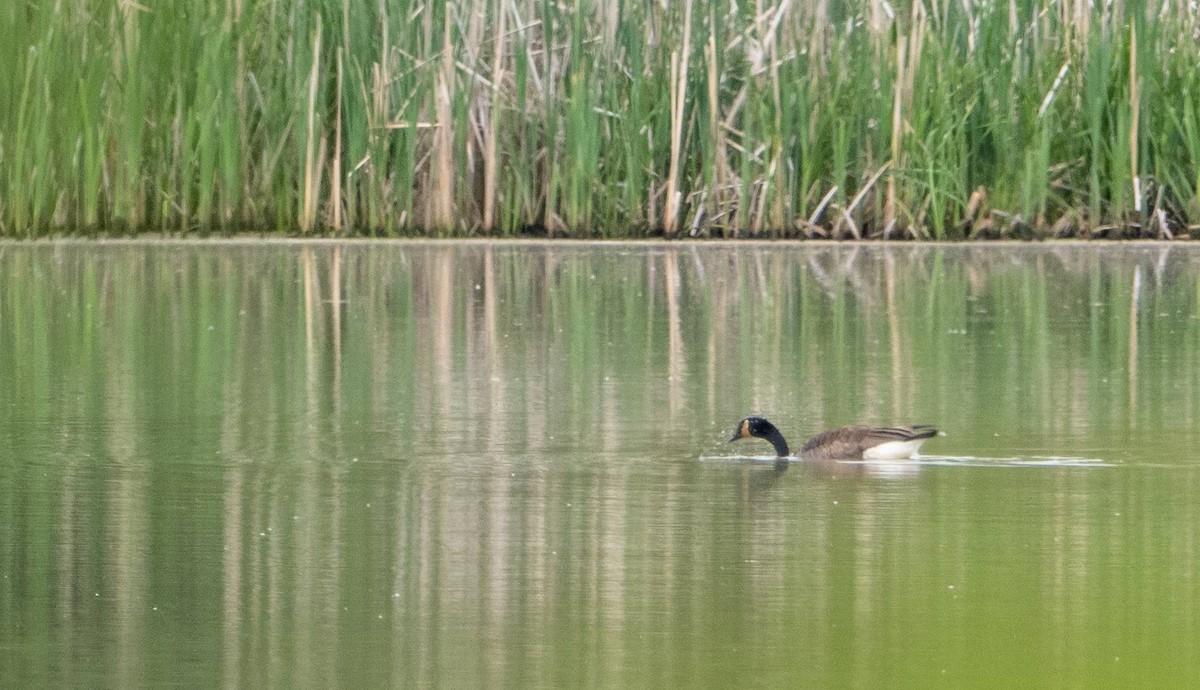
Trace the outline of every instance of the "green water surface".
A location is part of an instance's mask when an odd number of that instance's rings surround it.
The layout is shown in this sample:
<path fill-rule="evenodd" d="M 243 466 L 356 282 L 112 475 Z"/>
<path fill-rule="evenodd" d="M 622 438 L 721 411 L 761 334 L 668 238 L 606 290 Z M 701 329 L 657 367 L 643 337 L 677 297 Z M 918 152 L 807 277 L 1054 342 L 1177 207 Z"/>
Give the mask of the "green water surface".
<path fill-rule="evenodd" d="M 1200 687 L 1200 246 L 949 246 L 701 245 L 60 243 L 0 245 L 0 687 L 739 687 Z M 772 418 L 795 445 L 826 425 L 935 422 L 946 434 L 928 442 L 923 462 L 774 466 L 764 442 L 725 443 L 738 419 L 753 412 Z"/>

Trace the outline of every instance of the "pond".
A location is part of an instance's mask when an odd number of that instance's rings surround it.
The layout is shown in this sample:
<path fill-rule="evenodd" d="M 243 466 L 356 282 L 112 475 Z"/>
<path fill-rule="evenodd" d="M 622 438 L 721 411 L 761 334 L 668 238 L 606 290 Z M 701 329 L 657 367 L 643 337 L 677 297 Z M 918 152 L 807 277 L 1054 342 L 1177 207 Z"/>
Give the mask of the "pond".
<path fill-rule="evenodd" d="M 968 245 L 392 243 L 80 243 L 0 244 L 0 686 L 93 686 L 724 687 L 1200 686 L 1200 245 Z M 771 418 L 795 446 L 820 429 L 848 423 L 936 423 L 942 431 L 913 462 L 775 464 L 765 441 L 726 443 L 737 421 L 751 412 Z"/>

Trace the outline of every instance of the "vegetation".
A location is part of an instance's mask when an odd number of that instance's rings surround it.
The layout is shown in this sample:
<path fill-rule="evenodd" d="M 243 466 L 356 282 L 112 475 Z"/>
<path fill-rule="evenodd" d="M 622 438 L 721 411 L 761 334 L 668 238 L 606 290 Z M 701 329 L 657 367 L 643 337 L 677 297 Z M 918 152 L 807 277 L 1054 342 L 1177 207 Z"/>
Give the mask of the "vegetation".
<path fill-rule="evenodd" d="M 877 0 L 762 0 L 754 3 L 508 0 L 300 0 L 211 0 L 158 4 L 122 0 L 25 0 L 0 4 L 0 235 L 219 231 L 380 234 L 759 235 L 941 238 L 1056 235 L 1169 237 L 1200 230 L 1200 11 L 1194 3 L 1069 0 L 915 0 L 908 6 Z"/>

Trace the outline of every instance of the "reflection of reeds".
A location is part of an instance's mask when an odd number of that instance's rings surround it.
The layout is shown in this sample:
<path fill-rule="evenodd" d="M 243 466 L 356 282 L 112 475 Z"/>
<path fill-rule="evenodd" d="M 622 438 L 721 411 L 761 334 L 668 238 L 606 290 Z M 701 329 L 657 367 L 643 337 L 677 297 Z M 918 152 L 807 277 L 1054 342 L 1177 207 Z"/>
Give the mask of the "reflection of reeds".
<path fill-rule="evenodd" d="M 203 227 L 374 232 L 640 234 L 774 234 L 943 237 L 1048 234 L 1172 236 L 1200 225 L 1200 106 L 1200 54 L 1193 50 L 1197 11 L 1190 3 L 1085 3 L 1074 0 L 1039 0 L 885 3 L 874 0 L 775 0 L 753 4 L 505 2 L 501 0 L 257 3 L 200 0 L 187 10 L 29 0 L 0 8 L 0 234 L 27 235 L 74 229 L 184 231 Z"/>
<path fill-rule="evenodd" d="M 1197 508 L 1150 506 L 1148 496 L 1179 496 L 1173 481 L 1135 472 L 1038 474 L 1054 491 L 1028 493 L 1028 474 L 991 485 L 971 472 L 927 473 L 918 482 L 833 481 L 796 465 L 776 485 L 759 480 L 759 467 L 711 470 L 691 457 L 721 440 L 716 431 L 747 409 L 780 413 L 797 433 L 829 423 L 915 419 L 950 423 L 945 447 L 970 441 L 976 452 L 1050 435 L 1082 444 L 1108 428 L 1168 451 L 1195 447 L 1200 400 L 1198 293 L 1200 257 L 1184 248 L 1114 252 L 1065 248 L 817 247 L 806 249 L 651 246 L 624 257 L 589 247 L 468 245 L 213 249 L 9 246 L 0 259 L 0 389 L 34 413 L 0 423 L 6 481 L 0 485 L 0 570 L 19 576 L 0 581 L 0 618 L 61 621 L 43 632 L 74 653 L 60 672 L 64 687 L 94 666 L 87 655 L 99 649 L 112 680 L 154 685 L 154 666 L 133 667 L 169 614 L 145 610 L 185 591 L 204 634 L 221 638 L 212 685 L 309 685 L 389 677 L 397 686 L 480 679 L 473 685 L 637 684 L 610 669 L 659 667 L 659 658 L 689 661 L 661 671 L 664 682 L 685 679 L 710 653 L 695 636 L 665 636 L 663 631 L 691 630 L 764 643 L 738 652 L 758 662 L 796 641 L 780 630 L 822 630 L 803 646 L 820 661 L 846 649 L 881 652 L 906 635 L 905 623 L 931 612 L 968 628 L 983 615 L 944 587 L 986 578 L 974 558 L 988 539 L 1031 545 L 1020 565 L 1005 572 L 1054 618 L 1040 641 L 1077 655 L 1083 627 L 1111 625 L 1112 600 L 1166 613 L 1168 626 L 1195 629 L 1197 606 L 1189 587 L 1133 593 L 1117 578 L 1097 585 L 1093 575 L 1124 559 L 1192 583 Z M 872 660 L 812 670 L 827 686 L 871 679 Z M 12 462 L 45 452 L 27 420 L 44 421 L 65 464 Z M 80 635 L 97 608 L 115 617 L 111 639 Z M 103 420 L 100 440 L 78 446 L 87 414 Z M 1014 541 L 987 533 L 987 516 L 1016 529 Z M 937 591 L 912 593 L 903 578 L 939 582 Z M 19 681 L 11 663 L 0 664 L 0 685 Z M 980 486 L 1011 492 L 999 509 Z M 26 602 L 44 595 L 54 600 L 29 615 Z M 0 646 L 13 646 L 14 625 L 0 629 Z M 41 489 L 54 500 L 30 502 L 25 492 Z M 1130 528 L 1114 512 L 1147 516 Z M 181 476 L 209 492 L 176 488 Z M 358 659 L 392 659 L 364 669 Z"/>

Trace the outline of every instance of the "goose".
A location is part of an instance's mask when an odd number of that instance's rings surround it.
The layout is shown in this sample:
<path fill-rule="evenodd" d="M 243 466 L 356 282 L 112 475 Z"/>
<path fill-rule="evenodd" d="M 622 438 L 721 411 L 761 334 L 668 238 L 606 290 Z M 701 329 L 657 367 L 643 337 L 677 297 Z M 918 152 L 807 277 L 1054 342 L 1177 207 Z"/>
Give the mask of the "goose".
<path fill-rule="evenodd" d="M 801 459 L 826 460 L 840 459 L 895 460 L 908 459 L 917 452 L 924 442 L 939 432 L 934 426 L 923 424 L 894 427 L 848 426 L 828 430 L 814 436 L 807 441 L 798 454 Z M 765 418 L 750 416 L 740 421 L 730 443 L 745 438 L 761 438 L 770 442 L 780 458 L 790 455 L 788 443 L 777 428 Z"/>

